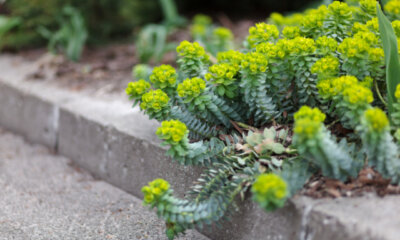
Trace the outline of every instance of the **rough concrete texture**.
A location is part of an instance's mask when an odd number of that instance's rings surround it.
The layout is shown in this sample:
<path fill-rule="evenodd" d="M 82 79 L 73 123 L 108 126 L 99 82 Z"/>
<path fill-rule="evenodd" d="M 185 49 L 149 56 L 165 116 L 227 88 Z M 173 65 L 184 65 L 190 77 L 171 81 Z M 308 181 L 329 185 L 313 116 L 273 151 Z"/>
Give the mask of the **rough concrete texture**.
<path fill-rule="evenodd" d="M 91 239 L 95 240 L 106 239 L 126 240 L 141 239 L 165 239 L 165 225 L 136 198 L 104 182 L 93 179 L 90 175 L 76 167 L 66 158 L 53 155 L 44 147 L 28 145 L 20 138 L 0 130 L 0 239 L 36 240 L 43 239 L 61 240 L 72 239 Z M 187 235 L 178 239 L 187 239 L 206 240 L 207 238 L 194 231 L 190 231 Z"/>
<path fill-rule="evenodd" d="M 142 195 L 140 188 L 155 178 L 163 178 L 169 181 L 179 195 L 183 196 L 184 192 L 189 189 L 190 184 L 200 175 L 200 169 L 195 167 L 186 167 L 173 163 L 170 158 L 165 157 L 165 151 L 159 147 L 158 143 L 154 143 L 121 130 L 117 129 L 117 126 L 110 124 L 105 124 L 94 118 L 91 113 L 87 118 L 85 114 L 79 115 L 71 109 L 62 109 L 60 112 L 58 149 L 60 154 L 67 156 L 95 175 L 102 178 L 115 185 L 138 196 Z M 139 125 L 144 121 L 149 121 L 141 118 L 136 118 L 135 124 Z M 155 131 L 155 127 L 148 128 L 149 132 Z M 85 106 L 93 106 L 90 103 Z"/>
<path fill-rule="evenodd" d="M 61 154 L 68 157 L 93 174 L 137 196 L 141 197 L 140 187 L 157 177 L 164 178 L 172 183 L 180 197 L 184 194 L 194 180 L 199 176 L 201 169 L 190 167 L 184 167 L 173 162 L 164 156 L 164 151 L 159 145 L 159 141 L 154 133 L 159 124 L 155 121 L 151 121 L 140 112 L 138 108 L 132 109 L 131 103 L 122 99 L 95 99 L 82 93 L 66 91 L 41 82 L 25 81 L 26 76 L 34 70 L 35 66 L 15 58 L 0 57 L 0 98 L 1 102 L 0 115 L 0 125 L 5 127 L 26 137 L 30 141 L 44 144 L 56 150 Z"/>
<path fill-rule="evenodd" d="M 378 197 L 373 194 L 369 194 L 363 197 L 353 198 L 344 198 L 332 200 L 328 199 L 315 200 L 311 203 L 305 206 L 308 210 L 304 216 L 307 225 L 304 231 L 308 239 L 338 239 L 361 240 L 396 240 L 400 239 L 400 196 L 392 196 Z"/>
<path fill-rule="evenodd" d="M 108 100 L 90 97 L 83 93 L 71 92 L 46 85 L 40 82 L 24 81 L 25 74 L 34 67 L 20 60 L 10 61 L 10 58 L 0 57 L 0 124 L 27 137 L 30 141 L 44 143 L 95 175 L 141 198 L 140 188 L 149 181 L 160 176 L 168 180 L 181 197 L 202 169 L 181 166 L 164 157 L 164 149 L 160 148 L 154 133 L 158 123 L 149 120 L 136 109 L 131 109 L 129 102 L 120 99 Z M 303 197 L 294 197 L 285 208 L 273 213 L 265 213 L 255 204 L 247 199 L 239 204 L 239 212 L 233 214 L 230 222 L 223 222 L 223 229 L 213 228 L 201 232 L 214 239 L 250 240 L 254 239 L 289 240 L 369 240 L 375 239 L 394 240 L 400 239 L 399 218 L 396 214 L 400 210 L 395 203 L 400 201 L 400 197 L 388 197 L 381 199 L 373 196 L 368 198 L 355 198 L 336 200 L 314 200 Z M 30 114 L 26 114 L 28 104 L 23 99 L 33 99 L 29 107 Z"/>
<path fill-rule="evenodd" d="M 53 104 L 36 97 L 19 91 L 9 86 L 0 83 L 0 102 L 3 106 L 0 110 L 0 114 L 2 117 L 2 125 L 14 131 L 25 135 L 30 141 L 40 143 L 50 147 L 54 148 L 56 143 L 58 118 L 58 107 L 53 105 Z"/>

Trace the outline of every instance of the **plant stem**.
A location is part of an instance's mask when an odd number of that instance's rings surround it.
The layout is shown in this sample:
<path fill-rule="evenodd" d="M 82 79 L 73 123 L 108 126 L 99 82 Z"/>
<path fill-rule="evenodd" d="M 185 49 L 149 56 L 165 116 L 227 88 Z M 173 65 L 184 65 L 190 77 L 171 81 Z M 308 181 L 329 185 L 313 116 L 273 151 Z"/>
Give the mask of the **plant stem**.
<path fill-rule="evenodd" d="M 378 85 L 376 80 L 374 80 L 374 83 L 375 89 L 380 100 L 386 107 L 387 105 L 387 103 L 382 96 L 378 87 Z"/>
<path fill-rule="evenodd" d="M 341 120 L 337 119 L 331 123 L 327 126 L 327 130 L 328 129 L 334 125 Z"/>

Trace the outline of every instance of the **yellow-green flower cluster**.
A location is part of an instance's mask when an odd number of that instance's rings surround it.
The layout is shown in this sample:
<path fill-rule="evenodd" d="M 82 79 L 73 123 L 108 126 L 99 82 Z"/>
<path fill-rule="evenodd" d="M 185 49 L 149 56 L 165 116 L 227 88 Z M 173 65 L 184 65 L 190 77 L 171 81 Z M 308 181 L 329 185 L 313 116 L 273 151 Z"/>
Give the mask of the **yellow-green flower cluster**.
<path fill-rule="evenodd" d="M 274 25 L 272 25 L 262 22 L 263 23 L 258 23 L 254 26 L 249 29 L 249 32 L 248 41 L 251 47 L 255 47 L 258 43 L 266 42 L 277 39 L 279 36 L 279 32 L 278 28 Z"/>
<path fill-rule="evenodd" d="M 126 93 L 129 97 L 137 99 L 137 98 L 141 98 L 143 94 L 147 92 L 151 87 L 150 83 L 146 82 L 146 81 L 142 79 L 136 82 L 132 82 L 128 83 L 128 85 L 125 91 L 126 91 Z"/>
<path fill-rule="evenodd" d="M 350 87 L 345 88 L 342 93 L 344 100 L 351 104 L 356 105 L 363 105 L 371 103 L 373 100 L 373 94 L 371 90 L 359 84 L 358 85 L 354 85 Z"/>
<path fill-rule="evenodd" d="M 282 14 L 278 13 L 275 12 L 270 15 L 269 19 L 272 23 L 277 25 L 280 26 L 295 26 L 299 25 L 299 24 L 303 18 L 303 15 L 299 13 L 297 13 L 287 16 L 283 16 Z"/>
<path fill-rule="evenodd" d="M 338 78 L 332 80 L 332 84 L 335 88 L 335 94 L 339 94 L 341 92 L 346 88 L 351 87 L 358 84 L 358 80 L 356 77 L 352 76 L 342 76 Z"/>
<path fill-rule="evenodd" d="M 205 37 L 207 32 L 207 27 L 208 26 L 199 24 L 195 24 L 191 26 L 190 29 L 192 36 L 194 36 L 194 38 L 201 37 Z"/>
<path fill-rule="evenodd" d="M 287 185 L 285 181 L 279 176 L 275 174 L 270 173 L 268 174 L 262 174 L 258 176 L 251 189 L 253 195 L 253 199 L 261 205 L 261 207 L 268 211 L 270 211 L 282 206 L 283 206 L 284 202 L 287 197 L 288 193 Z"/>
<path fill-rule="evenodd" d="M 281 59 L 285 57 L 285 51 L 283 50 L 275 44 L 274 44 L 270 42 L 265 42 L 267 43 L 261 43 L 257 45 L 256 50 L 258 52 L 264 54 L 270 59 L 277 58 L 281 58 Z"/>
<path fill-rule="evenodd" d="M 325 120 L 326 116 L 317 108 L 311 108 L 307 106 L 304 106 L 300 108 L 300 109 L 294 116 L 295 121 L 294 132 L 296 135 L 302 139 L 311 139 L 315 137 L 320 131 L 323 125 L 323 121 Z"/>
<path fill-rule="evenodd" d="M 245 54 L 243 59 L 241 63 L 241 68 L 246 71 L 249 71 L 250 74 L 254 74 L 263 73 L 267 70 L 268 66 L 268 61 L 265 55 L 262 54 L 257 52 L 250 52 L 246 54 Z"/>
<path fill-rule="evenodd" d="M 323 97 L 328 98 L 339 95 L 343 96 L 343 100 L 353 105 L 363 105 L 371 103 L 373 100 L 373 94 L 371 90 L 366 86 L 367 84 L 359 82 L 356 77 L 352 76 L 343 76 L 338 78 L 332 79 L 328 79 L 320 81 L 317 85 L 319 92 Z"/>
<path fill-rule="evenodd" d="M 366 24 L 365 24 L 368 29 L 372 32 L 377 33 L 379 32 L 379 25 L 378 18 L 376 17 L 366 22 Z"/>
<path fill-rule="evenodd" d="M 352 15 L 353 13 L 352 9 L 347 3 L 336 1 L 335 1 L 329 5 L 328 8 L 328 14 L 327 12 L 328 17 L 332 17 L 336 19 L 344 20 L 344 19 L 348 20 L 352 19 Z"/>
<path fill-rule="evenodd" d="M 277 47 L 285 51 L 287 55 L 295 56 L 312 54 L 314 53 L 316 49 L 316 45 L 314 40 L 310 38 L 300 37 L 296 37 L 296 38 L 288 40 L 286 39 L 282 39 L 277 42 Z"/>
<path fill-rule="evenodd" d="M 300 119 L 295 122 L 294 132 L 299 138 L 300 139 L 304 140 L 311 139 L 317 136 L 317 135 L 320 131 L 322 127 L 322 123 L 320 122 L 312 121 L 308 119 Z"/>
<path fill-rule="evenodd" d="M 378 132 L 382 132 L 383 130 L 387 129 L 389 125 L 389 121 L 385 113 L 381 109 L 377 108 L 372 108 L 365 111 L 364 116 L 365 119 L 368 127 L 370 131 Z"/>
<path fill-rule="evenodd" d="M 162 89 L 158 89 L 156 90 L 151 90 L 143 95 L 141 100 L 140 108 L 143 110 L 148 110 L 156 112 L 158 112 L 168 105 L 169 99 L 169 98 L 166 93 L 161 90 Z"/>
<path fill-rule="evenodd" d="M 178 143 L 187 135 L 188 131 L 186 125 L 178 120 L 172 120 L 168 121 L 164 121 L 161 123 L 161 127 L 158 128 L 156 132 L 157 136 L 161 139 L 171 143 Z"/>
<path fill-rule="evenodd" d="M 357 39 L 364 40 L 370 46 L 377 45 L 379 43 L 379 39 L 378 38 L 374 33 L 370 32 L 359 32 L 355 34 L 354 33 L 353 39 Z"/>
<path fill-rule="evenodd" d="M 289 26 L 285 27 L 282 31 L 282 33 L 285 38 L 292 39 L 301 35 L 300 30 L 301 29 L 297 26 Z"/>
<path fill-rule="evenodd" d="M 212 19 L 208 16 L 201 14 L 197 14 L 193 19 L 193 24 L 191 27 L 191 33 L 194 38 L 200 38 L 205 37 L 207 33 L 207 29 L 208 29 L 212 22 Z"/>
<path fill-rule="evenodd" d="M 331 78 L 337 76 L 337 75 L 339 71 L 339 59 L 335 57 L 331 56 L 327 56 L 320 59 L 315 62 L 315 63 L 311 68 L 311 72 L 318 75 L 319 80 Z"/>
<path fill-rule="evenodd" d="M 311 9 L 306 11 L 305 14 L 301 20 L 301 25 L 306 31 L 310 31 L 312 29 L 318 29 L 322 27 L 326 16 L 328 11 L 327 7 L 325 5 L 321 5 L 318 9 Z"/>
<path fill-rule="evenodd" d="M 170 184 L 166 181 L 162 179 L 156 179 L 151 182 L 149 182 L 148 186 L 144 186 L 141 190 L 144 195 L 144 203 L 146 204 L 150 204 L 158 200 L 162 196 L 169 190 L 170 186 Z"/>
<path fill-rule="evenodd" d="M 241 61 L 243 60 L 244 54 L 238 51 L 232 50 L 228 50 L 230 51 L 220 52 L 217 55 L 217 59 L 218 63 L 228 63 L 230 64 L 237 69 L 241 68 L 240 67 Z"/>
<path fill-rule="evenodd" d="M 390 15 L 395 16 L 400 14 L 400 0 L 390 0 L 384 7 L 385 11 Z"/>
<path fill-rule="evenodd" d="M 368 52 L 370 45 L 363 39 L 359 37 L 355 38 L 348 38 L 344 39 L 342 43 L 338 46 L 338 50 L 344 57 L 349 58 L 359 57 L 360 58 L 364 58 L 366 53 Z"/>
<path fill-rule="evenodd" d="M 282 13 L 273 12 L 269 17 L 269 22 L 271 22 L 271 23 L 279 26 L 283 26 L 288 25 L 286 21 L 286 17 L 281 14 Z"/>
<path fill-rule="evenodd" d="M 209 71 L 210 72 L 205 75 L 206 80 L 211 81 L 216 84 L 221 84 L 228 85 L 235 81 L 235 79 L 234 78 L 238 71 L 238 69 L 228 63 L 219 63 L 213 65 L 209 67 Z"/>
<path fill-rule="evenodd" d="M 183 83 L 178 84 L 177 91 L 179 96 L 183 98 L 189 98 L 191 99 L 196 97 L 200 95 L 204 90 L 206 86 L 205 82 L 202 78 L 194 77 L 196 78 L 187 79 L 182 82 Z"/>
<path fill-rule="evenodd" d="M 168 65 L 162 65 L 154 68 L 152 73 L 150 76 L 150 80 L 156 88 L 160 88 L 163 89 L 167 87 L 171 87 L 175 86 L 176 81 L 177 77 L 176 71 L 172 66 Z"/>
<path fill-rule="evenodd" d="M 396 88 L 395 94 L 395 98 L 398 99 L 400 99 L 400 84 L 398 84 Z"/>
<path fill-rule="evenodd" d="M 321 123 L 325 120 L 326 116 L 317 108 L 311 108 L 308 106 L 302 106 L 299 110 L 299 111 L 294 114 L 294 118 L 295 120 L 308 119 L 312 121 L 321 122 Z"/>
<path fill-rule="evenodd" d="M 368 32 L 369 30 L 367 26 L 366 25 L 359 22 L 356 22 L 353 24 L 352 31 L 354 34 L 360 32 Z"/>
<path fill-rule="evenodd" d="M 322 36 L 317 39 L 315 43 L 316 43 L 317 49 L 320 54 L 326 55 L 326 54 L 335 52 L 338 46 L 338 44 L 336 40 L 332 38 L 330 38 L 326 36 Z"/>
<path fill-rule="evenodd" d="M 218 27 L 214 29 L 213 34 L 215 36 L 222 41 L 226 41 L 231 40 L 233 39 L 233 35 L 231 31 L 227 28 L 222 27 Z"/>
<path fill-rule="evenodd" d="M 197 42 L 192 43 L 188 41 L 182 41 L 176 50 L 177 50 L 178 55 L 185 58 L 190 59 L 208 60 L 208 56 L 205 51 L 203 47 Z"/>
<path fill-rule="evenodd" d="M 335 96 L 335 90 L 332 86 L 332 80 L 330 79 L 323 79 L 318 82 L 316 86 L 321 97 L 325 98 L 329 98 L 333 96 Z"/>
<path fill-rule="evenodd" d="M 377 12 L 376 5 L 377 7 L 377 1 L 375 0 L 360 0 L 359 5 L 360 3 L 360 8 L 366 13 L 372 16 L 376 16 Z"/>
<path fill-rule="evenodd" d="M 212 24 L 212 20 L 209 16 L 202 14 L 196 14 L 193 19 L 193 24 L 205 25 L 209 25 Z"/>
<path fill-rule="evenodd" d="M 370 61 L 375 62 L 383 62 L 384 58 L 384 50 L 381 48 L 370 48 L 368 51 L 368 57 Z"/>
<path fill-rule="evenodd" d="M 392 22 L 392 26 L 397 37 L 399 38 L 400 36 L 400 20 L 396 20 Z"/>

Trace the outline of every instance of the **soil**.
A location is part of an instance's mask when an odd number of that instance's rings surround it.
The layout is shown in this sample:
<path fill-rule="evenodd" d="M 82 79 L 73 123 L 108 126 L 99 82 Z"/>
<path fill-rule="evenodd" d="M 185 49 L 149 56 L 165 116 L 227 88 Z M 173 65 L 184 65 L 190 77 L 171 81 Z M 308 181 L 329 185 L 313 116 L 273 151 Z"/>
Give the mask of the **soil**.
<path fill-rule="evenodd" d="M 135 47 L 133 43 L 115 43 L 104 46 L 90 47 L 86 47 L 79 62 L 73 62 L 69 61 L 60 55 L 55 55 L 48 53 L 46 48 L 41 49 L 27 50 L 17 53 L 24 58 L 37 64 L 37 69 L 27 77 L 28 80 L 39 81 L 47 81 L 60 87 L 73 91 L 88 91 L 95 94 L 99 93 L 123 95 L 128 82 L 132 81 L 132 77 L 131 73 L 133 66 L 139 63 L 135 53 Z M 219 18 L 221 25 L 231 29 L 239 46 L 247 34 L 249 27 L 255 23 L 249 20 L 245 20 L 233 22 L 227 17 L 222 14 Z M 178 42 L 185 40 L 190 40 L 189 29 L 182 29 L 174 32 L 169 36 L 169 42 Z M 174 51 L 166 54 L 159 64 L 176 64 L 176 56 Z M 150 65 L 157 65 L 152 61 Z"/>
<path fill-rule="evenodd" d="M 361 170 L 357 178 L 355 179 L 351 179 L 347 182 L 344 183 L 338 180 L 330 179 L 323 177 L 319 174 L 314 176 L 308 181 L 304 187 L 300 192 L 300 194 L 308 196 L 315 198 L 324 198 L 328 197 L 332 198 L 345 197 L 352 197 L 361 196 L 367 192 L 374 192 L 380 196 L 384 196 L 390 194 L 400 194 L 400 186 L 397 186 L 390 184 L 390 179 L 385 179 L 377 172 L 373 168 L 368 167 Z"/>
<path fill-rule="evenodd" d="M 131 75 L 132 67 L 139 62 L 135 56 L 135 49 L 133 44 L 112 44 L 110 45 L 85 49 L 80 62 L 73 62 L 69 61 L 60 55 L 55 55 L 47 53 L 46 49 L 40 49 L 25 51 L 18 54 L 37 65 L 37 69 L 27 77 L 28 80 L 37 81 L 46 81 L 66 89 L 73 91 L 81 91 L 85 90 L 91 92 L 121 93 L 122 93 L 128 82 L 132 80 Z"/>

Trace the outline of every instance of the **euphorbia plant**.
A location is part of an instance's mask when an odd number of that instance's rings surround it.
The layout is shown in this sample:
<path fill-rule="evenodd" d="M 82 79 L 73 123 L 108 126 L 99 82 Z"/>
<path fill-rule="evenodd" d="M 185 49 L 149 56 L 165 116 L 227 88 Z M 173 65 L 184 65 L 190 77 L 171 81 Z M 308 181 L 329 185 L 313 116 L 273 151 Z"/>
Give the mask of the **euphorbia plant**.
<path fill-rule="evenodd" d="M 201 14 L 197 14 L 193 19 L 191 27 L 191 32 L 192 38 L 196 41 L 200 43 L 204 46 L 206 50 L 213 54 L 215 54 L 221 51 L 225 51 L 233 48 L 234 43 L 233 42 L 233 35 L 231 31 L 227 28 L 221 27 L 217 27 L 212 24 L 212 19 L 205 15 Z"/>
<path fill-rule="evenodd" d="M 296 193 L 313 173 L 321 173 L 326 177 L 345 181 L 356 176 L 363 167 L 370 166 L 397 185 L 400 179 L 400 163 L 398 147 L 392 136 L 394 128 L 400 121 L 399 92 L 394 93 L 392 127 L 386 114 L 388 98 L 384 53 L 382 46 L 385 38 L 379 27 L 375 0 L 360 0 L 357 7 L 337 2 L 288 17 L 272 15 L 273 24 L 261 23 L 251 28 L 245 44 L 246 50 L 220 52 L 213 57 L 198 43 L 182 42 L 178 49 L 178 69 L 168 66 L 156 67 L 148 79 L 132 83 L 127 87 L 127 93 L 150 118 L 154 118 L 162 122 L 157 134 L 169 149 L 167 153 L 183 165 L 204 165 L 204 173 L 193 188 L 190 195 L 184 199 L 174 198 L 172 188 L 162 179 L 143 188 L 146 203 L 158 213 L 167 223 L 167 235 L 171 238 L 189 228 L 198 227 L 218 221 L 229 212 L 237 194 L 243 197 L 250 187 L 254 199 L 263 209 L 270 211 L 282 206 L 287 198 Z M 345 132 L 332 131 L 339 125 L 350 130 Z M 398 0 L 392 0 L 388 4 L 390 10 Z M 397 30 L 399 22 L 392 22 Z"/>

